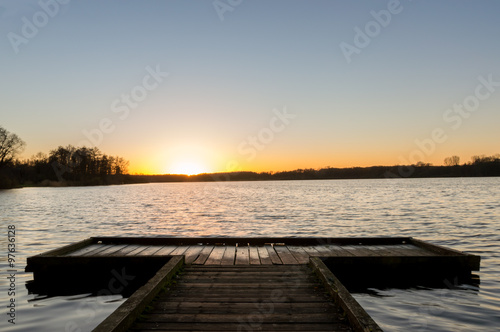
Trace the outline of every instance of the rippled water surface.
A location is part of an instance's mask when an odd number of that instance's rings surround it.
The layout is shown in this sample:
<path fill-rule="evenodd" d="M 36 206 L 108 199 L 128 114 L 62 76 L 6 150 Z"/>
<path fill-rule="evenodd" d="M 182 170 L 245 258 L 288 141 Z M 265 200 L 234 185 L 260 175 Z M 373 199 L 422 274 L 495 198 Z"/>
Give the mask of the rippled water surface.
<path fill-rule="evenodd" d="M 454 178 L 449 179 L 410 179 L 205 183 L 181 183 L 69 188 L 30 188 L 0 191 L 0 262 L 1 266 L 0 295 L 1 307 L 0 330 L 19 331 L 87 331 L 93 328 L 125 300 L 118 296 L 89 297 L 86 293 L 78 296 L 46 298 L 28 293 L 24 285 L 33 275 L 23 272 L 27 257 L 93 236 L 109 235 L 128 236 L 257 236 L 289 236 L 296 237 L 319 236 L 337 237 L 366 236 L 411 236 L 482 256 L 479 286 L 453 284 L 444 289 L 406 289 L 371 290 L 365 294 L 355 294 L 357 299 L 386 331 L 496 331 L 500 325 L 500 178 Z M 7 261 L 8 225 L 16 225 L 16 280 L 15 285 L 16 325 L 8 323 L 7 306 L 10 299 Z"/>

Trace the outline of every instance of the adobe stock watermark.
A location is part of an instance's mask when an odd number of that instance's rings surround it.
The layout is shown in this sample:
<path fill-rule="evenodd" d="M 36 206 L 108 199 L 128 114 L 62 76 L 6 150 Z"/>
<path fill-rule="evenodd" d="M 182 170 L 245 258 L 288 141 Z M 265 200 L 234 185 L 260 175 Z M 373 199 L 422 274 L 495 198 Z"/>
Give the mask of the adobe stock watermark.
<path fill-rule="evenodd" d="M 145 67 L 146 74 L 143 78 L 141 83 L 131 88 L 130 93 L 123 93 L 111 103 L 110 108 L 111 112 L 118 115 L 118 120 L 123 121 L 129 117 L 132 109 L 136 109 L 140 103 L 144 101 L 151 92 L 158 88 L 165 79 L 170 73 L 161 71 L 160 65 L 156 65 L 155 69 L 150 66 Z M 100 120 L 96 128 L 87 129 L 83 129 L 82 132 L 86 139 L 79 142 L 79 146 L 92 146 L 96 147 L 102 144 L 105 136 L 113 133 L 116 129 L 116 120 L 106 117 Z M 71 173 L 73 168 L 80 164 L 82 157 L 77 155 L 74 162 L 69 165 L 62 165 L 58 162 L 53 162 L 52 166 L 60 183 L 65 180 L 63 176 L 66 172 Z"/>
<path fill-rule="evenodd" d="M 23 16 L 21 20 L 22 24 L 20 31 L 20 34 L 13 32 L 8 32 L 7 37 L 16 55 L 20 52 L 20 46 L 28 44 L 30 40 L 36 37 L 41 29 L 48 25 L 49 21 L 60 13 L 61 6 L 69 4 L 70 0 L 41 0 L 37 2 L 41 10 L 36 11 L 30 18 Z"/>
<path fill-rule="evenodd" d="M 129 116 L 132 109 L 136 109 L 140 103 L 144 101 L 151 92 L 158 88 L 165 78 L 169 76 L 169 72 L 162 72 L 159 64 L 153 69 L 150 65 L 145 68 L 147 73 L 142 80 L 142 84 L 137 85 L 132 88 L 129 93 L 122 93 L 119 98 L 115 99 L 110 106 L 111 112 L 119 115 L 118 118 L 122 121 L 126 120 Z M 106 117 L 100 120 L 97 127 L 89 130 L 85 129 L 82 132 L 86 139 L 80 142 L 80 145 L 87 146 L 99 146 L 102 142 L 106 134 L 111 134 L 116 128 L 116 126 L 111 118 Z"/>
<path fill-rule="evenodd" d="M 448 132 L 457 130 L 462 126 L 464 119 L 468 119 L 472 114 L 478 110 L 481 104 L 492 96 L 500 86 L 500 81 L 494 81 L 493 74 L 489 74 L 486 78 L 483 75 L 478 77 L 479 84 L 476 85 L 474 92 L 464 98 L 461 103 L 456 103 L 451 107 L 445 110 L 442 116 L 444 122 L 450 126 L 449 128 L 437 127 L 432 130 L 430 136 L 421 140 L 415 139 L 416 148 L 410 152 L 407 158 L 400 156 L 399 158 L 402 165 L 413 165 L 434 153 L 438 145 L 446 142 L 449 138 Z M 398 169 L 399 176 L 395 175 L 390 172 L 386 172 L 386 177 L 408 177 L 412 175 L 415 170 L 413 166 L 399 166 Z"/>
<path fill-rule="evenodd" d="M 352 44 L 343 41 L 339 45 L 342 52 L 348 64 L 351 63 L 354 54 L 359 55 L 363 49 L 369 46 L 373 39 L 380 35 L 381 31 L 389 26 L 394 16 L 400 14 L 403 10 L 400 0 L 390 0 L 387 4 L 387 9 L 383 9 L 379 11 L 369 11 L 373 19 L 369 21 L 364 25 L 363 29 L 357 26 L 354 27 L 355 34 L 353 38 Z M 411 1 L 413 0 L 406 0 Z"/>
<path fill-rule="evenodd" d="M 293 292 L 306 284 L 301 278 L 297 278 L 296 274 L 302 272 L 299 265 L 290 265 L 290 269 L 282 274 L 279 281 L 285 289 L 280 289 L 278 288 L 268 292 L 269 298 L 253 302 L 256 310 L 250 311 L 244 316 L 238 318 L 238 326 L 237 331 L 255 331 L 262 330 L 262 326 L 265 320 L 266 316 L 276 313 L 277 305 L 287 302 L 287 294 L 284 292 Z M 290 322 L 293 322 L 293 317 L 290 315 Z"/>
<path fill-rule="evenodd" d="M 264 127 L 257 131 L 255 135 L 250 135 L 237 145 L 237 150 L 238 154 L 246 158 L 247 163 L 253 161 L 257 156 L 259 151 L 263 151 L 275 138 L 277 134 L 283 132 L 292 122 L 297 116 L 297 114 L 289 113 L 286 106 L 283 106 L 283 110 L 273 109 L 273 115 L 270 119 L 267 126 Z M 226 172 L 242 172 L 241 163 L 237 160 L 228 160 L 226 164 Z M 230 181 L 228 174 L 222 173 L 224 174 L 214 175 L 211 177 L 216 181 Z M 225 176 L 225 179 L 220 178 Z"/>
<path fill-rule="evenodd" d="M 225 21 L 224 20 L 224 16 L 226 12 L 232 12 L 234 11 L 236 7 L 240 6 L 242 4 L 243 0 L 214 0 L 212 4 L 221 22 Z"/>
<path fill-rule="evenodd" d="M 261 151 L 274 140 L 277 133 L 283 132 L 288 125 L 290 125 L 291 121 L 296 118 L 296 114 L 288 113 L 286 106 L 281 111 L 273 109 L 274 116 L 270 120 L 268 126 L 263 128 L 254 135 L 250 135 L 238 145 L 237 149 L 240 155 L 246 156 L 246 160 L 250 162 L 255 159 L 259 151 Z"/>

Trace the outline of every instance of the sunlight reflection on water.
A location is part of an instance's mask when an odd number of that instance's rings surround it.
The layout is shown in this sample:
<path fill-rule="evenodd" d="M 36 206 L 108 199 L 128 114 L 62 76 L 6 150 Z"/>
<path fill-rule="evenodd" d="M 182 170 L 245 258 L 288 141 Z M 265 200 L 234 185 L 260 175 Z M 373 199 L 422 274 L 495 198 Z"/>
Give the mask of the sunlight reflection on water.
<path fill-rule="evenodd" d="M 1 237 L 2 252 L 6 252 L 7 242 L 6 230 L 8 224 L 15 224 L 17 232 L 18 306 L 18 324 L 8 327 L 13 331 L 32 331 L 34 326 L 40 331 L 64 330 L 69 320 L 85 331 L 96 325 L 120 304 L 124 299 L 59 297 L 31 301 L 36 295 L 29 295 L 21 284 L 32 278 L 30 273 L 22 273 L 27 257 L 93 236 L 175 236 L 190 237 L 213 236 L 283 236 L 302 237 L 313 236 L 336 237 L 365 236 L 411 236 L 482 256 L 480 289 L 427 290 L 423 289 L 395 290 L 375 290 L 369 294 L 356 294 L 357 299 L 386 331 L 398 331 L 408 326 L 414 331 L 447 331 L 492 330 L 500 326 L 499 280 L 500 270 L 499 250 L 500 230 L 500 178 L 454 178 L 450 179 L 410 179 L 205 183 L 179 183 L 70 188 L 27 188 L 19 190 L 0 191 L 0 219 L 5 236 Z M 0 298 L 3 304 L 7 302 L 6 263 L 4 254 L 0 260 L 2 268 L 2 278 L 0 282 Z M 2 319 L 0 326 L 5 326 L 7 319 Z M 99 309 L 92 312 L 91 305 Z"/>

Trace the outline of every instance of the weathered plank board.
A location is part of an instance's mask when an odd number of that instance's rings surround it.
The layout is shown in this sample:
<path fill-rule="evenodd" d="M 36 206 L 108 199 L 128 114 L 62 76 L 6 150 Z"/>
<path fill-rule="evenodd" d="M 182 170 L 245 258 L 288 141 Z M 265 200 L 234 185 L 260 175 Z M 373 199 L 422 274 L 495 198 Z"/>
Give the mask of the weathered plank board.
<path fill-rule="evenodd" d="M 223 256 L 222 258 L 221 265 L 234 265 L 235 261 L 236 253 L 236 247 L 231 245 L 227 246 Z"/>
<path fill-rule="evenodd" d="M 181 245 L 183 246 L 179 246 L 168 255 L 184 255 L 184 253 L 188 250 L 189 246 L 187 245 Z"/>
<path fill-rule="evenodd" d="M 209 324 L 203 323 L 193 323 L 188 326 L 183 323 L 138 323 L 131 331 L 139 332 L 154 331 L 226 331 L 252 331 L 255 323 L 249 322 L 243 322 L 241 323 L 213 323 Z M 320 323 L 311 324 L 303 323 L 292 323 L 276 325 L 272 323 L 263 323 L 259 325 L 259 331 L 336 331 L 340 332 L 347 331 L 352 331 L 352 329 L 342 324 Z"/>
<path fill-rule="evenodd" d="M 181 322 L 186 323 L 232 323 L 248 319 L 249 314 L 230 314 L 226 313 L 220 314 L 183 314 L 176 313 L 172 314 L 148 314 L 144 315 L 144 319 L 153 321 L 159 323 L 166 323 L 170 322 L 177 323 Z M 276 324 L 285 323 L 333 323 L 338 320 L 329 313 L 311 313 L 303 314 L 299 313 L 287 314 L 281 314 L 275 313 L 273 314 L 260 314 L 259 316 L 263 322 Z"/>
<path fill-rule="evenodd" d="M 287 246 L 275 245 L 274 248 L 276 252 L 280 258 L 284 265 L 285 264 L 299 264 L 298 262 L 293 255 L 292 255 Z"/>
<path fill-rule="evenodd" d="M 273 263 L 267 250 L 264 246 L 259 246 L 257 248 L 260 260 L 262 265 L 272 265 Z"/>
<path fill-rule="evenodd" d="M 292 255 L 294 256 L 298 263 L 299 264 L 307 264 L 309 260 L 309 254 L 305 251 L 303 247 L 297 246 L 287 246 L 287 247 Z"/>
<path fill-rule="evenodd" d="M 144 256 L 155 255 L 159 250 L 163 248 L 163 246 L 148 246 L 146 249 L 136 254 L 138 256 Z"/>
<path fill-rule="evenodd" d="M 226 249 L 226 246 L 215 246 L 205 263 L 207 265 L 220 265 L 221 263 L 222 258 Z"/>
<path fill-rule="evenodd" d="M 105 256 L 125 256 L 132 252 L 138 248 L 142 246 L 140 245 L 129 245 Z"/>
<path fill-rule="evenodd" d="M 267 245 L 265 245 L 265 247 L 268 253 L 272 263 L 278 265 L 283 264 L 283 263 L 278 255 L 275 250 L 273 246 Z"/>
<path fill-rule="evenodd" d="M 248 245 L 242 245 L 244 246 L 240 246 L 236 247 L 236 252 L 235 265 L 249 265 L 249 249 Z"/>
<path fill-rule="evenodd" d="M 126 244 L 122 244 L 120 245 L 105 245 L 94 250 L 88 252 L 82 255 L 83 256 L 101 256 L 99 255 L 103 252 L 114 252 L 121 249 L 122 248 L 124 248 L 128 245 Z M 104 256 L 106 255 L 101 255 Z"/>
<path fill-rule="evenodd" d="M 149 246 L 140 245 L 135 249 L 127 253 L 126 256 L 135 256 L 139 254 L 149 248 L 147 247 Z"/>
<path fill-rule="evenodd" d="M 252 323 L 251 330 L 279 330 L 283 331 L 302 330 L 323 331 L 327 330 L 346 331 L 350 330 L 341 312 L 326 295 L 317 279 L 313 278 L 311 271 L 304 267 L 297 268 L 291 267 L 286 268 L 282 265 L 193 266 L 185 268 L 185 273 L 169 291 L 159 297 L 148 312 L 142 315 L 141 321 L 132 326 L 132 331 L 173 330 L 183 331 L 202 330 L 224 330 L 235 331 L 245 329 L 244 324 Z M 253 320 L 258 314 L 258 321 Z"/>
<path fill-rule="evenodd" d="M 92 244 L 87 246 L 70 253 L 65 256 L 82 256 L 87 254 L 88 253 L 93 251 L 104 247 L 106 245 L 100 244 Z"/>
<path fill-rule="evenodd" d="M 439 275 L 442 280 L 443 273 L 465 276 L 472 270 L 479 270 L 480 257 L 441 247 L 410 238 L 165 238 L 121 238 L 102 237 L 89 239 L 35 256 L 28 257 L 26 271 L 34 273 L 35 279 L 54 280 L 54 275 L 68 273 L 74 270 L 82 274 L 93 266 L 104 271 L 110 268 L 120 269 L 124 266 L 131 267 L 140 276 L 145 263 L 156 271 L 164 261 L 178 256 L 189 264 L 184 270 L 185 274 L 145 317 L 154 318 L 155 322 L 141 322 L 132 329 L 136 331 L 152 329 L 187 330 L 202 328 L 206 330 L 217 330 L 242 329 L 241 325 L 248 317 L 253 308 L 264 308 L 266 304 L 274 306 L 272 312 L 259 312 L 261 322 L 257 329 L 291 330 L 308 329 L 318 331 L 330 329 L 342 330 L 349 329 L 342 321 L 330 320 L 336 308 L 315 285 L 316 281 L 305 272 L 303 267 L 313 257 L 322 257 L 313 261 L 325 263 L 342 280 L 348 280 L 354 286 L 358 279 L 373 282 L 389 280 L 387 274 L 395 276 L 397 280 L 413 281 L 412 277 Z M 365 278 L 367 268 L 372 271 L 384 272 Z M 73 280 L 71 276 L 65 275 L 58 280 Z M 349 271 L 360 278 L 353 277 L 344 271 Z M 145 281 L 150 279 L 150 275 L 143 275 Z M 84 280 L 93 279 L 85 275 Z"/>
<path fill-rule="evenodd" d="M 215 246 L 207 245 L 202 250 L 199 255 L 192 264 L 205 264 L 206 261 L 210 255 L 214 247 Z"/>
<path fill-rule="evenodd" d="M 261 264 L 259 255 L 257 247 L 253 246 L 250 246 L 249 249 L 249 261 L 251 265 L 259 265 Z"/>
<path fill-rule="evenodd" d="M 187 264 L 192 264 L 198 257 L 205 247 L 206 246 L 200 245 L 194 245 L 192 246 L 191 246 L 184 252 L 186 265 Z"/>
<path fill-rule="evenodd" d="M 170 245 L 166 245 L 168 246 L 163 246 L 160 250 L 155 253 L 155 256 L 162 255 L 170 255 L 177 247 L 178 246 Z"/>

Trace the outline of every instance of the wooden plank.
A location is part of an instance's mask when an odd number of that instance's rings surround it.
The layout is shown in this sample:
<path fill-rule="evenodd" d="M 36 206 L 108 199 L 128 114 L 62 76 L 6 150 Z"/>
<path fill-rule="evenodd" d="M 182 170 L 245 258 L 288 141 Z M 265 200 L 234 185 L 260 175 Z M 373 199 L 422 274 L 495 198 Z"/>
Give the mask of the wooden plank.
<path fill-rule="evenodd" d="M 261 264 L 259 255 L 257 247 L 253 246 L 249 246 L 249 260 L 251 265 L 259 265 Z"/>
<path fill-rule="evenodd" d="M 266 277 L 268 279 L 278 278 L 282 278 L 284 274 L 287 276 L 294 276 L 298 277 L 303 275 L 303 272 L 299 271 L 300 272 L 290 271 L 263 272 L 251 271 L 229 271 L 225 272 L 209 271 L 199 272 L 191 270 L 185 270 L 190 273 L 185 275 L 186 278 L 205 276 L 212 278 L 219 277 L 241 277 L 243 273 L 245 277 L 258 278 Z"/>
<path fill-rule="evenodd" d="M 307 264 L 309 261 L 309 254 L 305 251 L 303 247 L 297 246 L 287 246 L 287 247 L 292 255 L 293 255 L 299 264 Z"/>
<path fill-rule="evenodd" d="M 175 309 L 175 308 L 182 309 L 193 309 L 197 308 L 202 309 L 209 309 L 214 308 L 213 303 L 200 301 L 196 302 L 187 302 L 177 301 L 174 299 L 168 299 L 161 294 L 159 298 L 155 303 L 155 307 L 151 309 L 151 312 Z M 327 298 L 322 302 L 282 303 L 274 303 L 273 307 L 277 310 L 285 310 L 291 308 L 320 308 L 331 309 L 336 306 Z M 256 307 L 255 303 L 226 303 L 222 302 L 215 305 L 220 308 L 229 310 L 233 309 L 238 310 L 242 310 L 255 309 Z M 263 302 L 258 304 L 264 304 Z"/>
<path fill-rule="evenodd" d="M 416 239 L 411 238 L 407 245 L 409 245 L 414 246 L 424 250 L 429 251 L 438 255 L 445 256 L 455 256 L 470 255 L 463 252 L 456 250 L 437 245 L 429 243 Z"/>
<path fill-rule="evenodd" d="M 101 249 L 106 245 L 100 244 L 92 244 L 87 246 L 70 253 L 64 256 L 82 256 L 97 249 Z"/>
<path fill-rule="evenodd" d="M 288 295 L 295 295 L 299 294 L 303 296 L 307 296 L 311 295 L 311 284 L 307 283 L 301 283 L 297 285 L 290 285 L 290 282 L 280 283 L 252 283 L 247 281 L 247 283 L 235 283 L 221 284 L 216 281 L 207 282 L 201 283 L 182 283 L 178 285 L 171 295 L 177 295 L 187 291 L 197 291 L 193 296 L 199 296 L 200 302 L 203 298 L 203 294 L 209 297 L 220 296 L 224 293 L 226 296 L 239 294 L 243 296 L 254 297 L 258 297 L 262 295 L 262 293 L 272 293 L 274 289 L 286 290 Z"/>
<path fill-rule="evenodd" d="M 382 332 L 382 329 L 378 325 L 359 304 L 344 286 L 336 277 L 319 258 L 315 257 L 310 260 L 310 265 L 311 267 L 322 282 L 324 286 L 333 298 L 336 304 L 342 307 L 348 318 L 351 325 L 355 331 L 367 331 Z"/>
<path fill-rule="evenodd" d="M 111 256 L 109 257 L 116 256 L 125 256 L 129 253 L 142 246 L 140 245 L 127 245 L 127 246 L 119 250 L 105 256 Z"/>
<path fill-rule="evenodd" d="M 271 272 L 280 271 L 286 271 L 290 270 L 290 267 L 281 265 L 275 266 L 277 265 L 259 265 L 237 266 L 212 266 L 198 265 L 196 266 L 192 266 L 186 267 L 186 270 L 207 271 L 262 271 L 273 271 Z"/>
<path fill-rule="evenodd" d="M 348 256 L 352 256 L 354 255 L 350 252 L 344 249 L 343 246 L 337 245 L 328 245 L 324 246 L 325 250 L 328 250 L 328 255 L 326 255 L 330 257 L 333 256 L 344 257 Z"/>
<path fill-rule="evenodd" d="M 220 265 L 222 260 L 222 258 L 226 249 L 226 247 L 224 246 L 215 246 L 207 260 L 206 259 L 205 265 Z"/>
<path fill-rule="evenodd" d="M 381 256 L 378 254 L 374 251 L 368 249 L 364 246 L 360 245 L 356 246 L 352 245 L 353 246 L 347 245 L 346 246 L 342 246 L 343 249 L 353 254 L 353 255 L 357 257 L 364 256 L 369 256 L 367 257 L 374 256 Z"/>
<path fill-rule="evenodd" d="M 330 301 L 320 302 L 284 303 L 273 303 L 271 308 L 270 304 L 262 303 L 228 303 L 192 302 L 166 301 L 160 301 L 155 303 L 155 307 L 149 311 L 153 313 L 216 313 L 222 311 L 230 313 L 246 313 L 254 311 L 258 307 L 269 310 L 271 309 L 276 313 L 283 313 L 298 310 L 303 313 L 306 312 L 321 312 L 334 310 L 335 306 Z"/>
<path fill-rule="evenodd" d="M 284 265 L 285 264 L 299 264 L 297 260 L 295 258 L 290 252 L 286 246 L 275 245 L 274 248 L 276 252 L 280 258 Z"/>
<path fill-rule="evenodd" d="M 408 254 L 402 251 L 400 251 L 393 245 L 390 245 L 386 246 L 370 246 L 374 249 L 371 250 L 378 250 L 380 255 L 383 256 L 408 256 Z"/>
<path fill-rule="evenodd" d="M 192 245 L 186 250 L 184 254 L 185 256 L 185 262 L 186 264 L 190 264 L 194 262 L 205 247 L 204 245 Z"/>
<path fill-rule="evenodd" d="M 283 331 L 298 330 L 321 331 L 325 330 L 348 331 L 348 327 L 339 310 L 332 302 L 306 265 L 282 266 L 284 265 L 232 265 L 224 266 L 209 265 L 197 266 L 186 267 L 180 279 L 169 290 L 157 299 L 150 310 L 141 316 L 141 320 L 132 327 L 132 331 L 152 329 L 169 331 L 218 330 L 242 330 L 242 323 L 254 318 L 253 314 L 258 315 L 258 323 L 253 322 L 250 330 L 279 330 Z M 246 257 L 250 263 L 250 246 L 235 247 L 241 253 L 247 253 Z M 287 255 L 294 257 L 289 250 Z M 254 255 L 259 252 L 257 247 Z M 281 250 L 286 257 L 286 251 Z"/>
<path fill-rule="evenodd" d="M 201 265 L 205 264 L 205 263 L 212 251 L 214 247 L 215 246 L 208 245 L 206 246 L 205 246 L 196 259 L 192 264 L 201 264 Z"/>
<path fill-rule="evenodd" d="M 201 323 L 230 323 L 237 322 L 248 319 L 248 314 L 239 315 L 237 314 L 199 314 L 195 315 L 183 314 L 145 314 L 144 318 L 158 323 L 167 322 L 173 322 L 180 323 L 178 322 Z M 306 314 L 294 313 L 293 315 L 289 314 L 265 314 L 261 313 L 260 316 L 261 321 L 275 324 L 282 323 L 331 323 L 336 322 L 335 318 L 329 313 L 310 313 Z"/>
<path fill-rule="evenodd" d="M 221 284 L 220 287 L 225 287 L 225 285 L 232 287 L 236 284 L 243 288 L 246 287 L 253 287 L 253 285 L 261 287 L 273 287 L 277 285 L 286 286 L 287 283 L 293 282 L 294 286 L 300 287 L 312 282 L 311 279 L 306 279 L 302 276 L 297 275 L 294 279 L 288 279 L 286 274 L 279 276 L 270 277 L 265 275 L 246 277 L 242 274 L 238 276 L 219 277 L 217 276 L 213 277 L 205 276 L 191 276 L 178 281 L 180 287 L 189 288 L 202 287 L 211 288 L 210 284 L 214 282 Z"/>
<path fill-rule="evenodd" d="M 272 264 L 278 264 L 276 265 L 283 264 L 283 263 L 278 255 L 275 250 L 273 246 L 267 245 L 265 245 L 265 247 L 268 252 L 270 258 L 272 262 Z"/>
<path fill-rule="evenodd" d="M 395 252 L 400 256 L 417 256 L 421 257 L 436 256 L 434 253 L 424 250 L 412 245 L 393 245 L 391 250 Z"/>
<path fill-rule="evenodd" d="M 66 256 L 71 253 L 79 250 L 93 244 L 100 244 L 96 242 L 94 238 L 87 238 L 87 239 L 71 244 L 64 246 L 63 247 L 51 250 L 40 255 L 38 256 Z M 29 265 L 30 258 L 29 260 L 29 256 L 27 262 Z"/>
<path fill-rule="evenodd" d="M 310 290 L 310 287 L 301 289 L 285 288 L 276 285 L 277 288 L 254 289 L 252 288 L 243 289 L 229 288 L 221 290 L 217 289 L 204 290 L 199 288 L 187 289 L 180 289 L 176 292 L 174 292 L 170 295 L 177 297 L 190 298 L 200 302 L 209 301 L 213 299 L 217 300 L 219 298 L 231 297 L 235 298 L 242 297 L 257 298 L 262 296 L 262 294 L 268 294 L 267 299 L 271 298 L 273 293 L 277 290 L 288 293 L 286 295 L 292 299 L 298 297 L 306 298 L 307 297 L 315 298 L 309 294 Z M 326 297 L 319 295 L 315 297 L 319 300 L 326 301 Z M 189 295 L 188 295 L 183 291 L 189 292 Z M 196 290 L 196 294 L 192 293 Z"/>
<path fill-rule="evenodd" d="M 247 245 L 243 245 L 245 246 L 238 246 L 236 249 L 236 254 L 235 265 L 249 265 L 249 246 Z"/>
<path fill-rule="evenodd" d="M 163 265 L 160 269 L 148 282 L 136 291 L 116 310 L 110 315 L 94 329 L 91 331 L 96 332 L 126 331 L 131 327 L 134 322 L 163 288 L 167 282 L 171 280 L 177 272 L 184 264 L 184 257 L 180 256 L 171 258 L 165 265 Z"/>
<path fill-rule="evenodd" d="M 234 265 L 236 254 L 236 247 L 232 245 L 228 245 L 230 246 L 226 246 L 226 249 L 222 258 L 221 265 Z"/>
<path fill-rule="evenodd" d="M 280 324 L 266 323 L 257 324 L 252 321 L 247 321 L 250 316 L 246 318 L 248 319 L 241 322 L 229 323 L 161 323 L 143 322 L 137 323 L 135 327 L 131 330 L 135 332 L 166 331 L 242 331 L 305 331 L 338 331 L 336 332 L 352 331 L 352 329 L 344 324 L 340 323 L 284 323 Z"/>
<path fill-rule="evenodd" d="M 315 257 L 316 256 L 322 256 L 322 254 L 313 246 L 302 246 L 303 250 L 311 257 L 311 256 Z"/>
<path fill-rule="evenodd" d="M 165 246 L 155 253 L 155 257 L 156 256 L 170 255 L 170 253 L 176 249 L 177 249 L 177 246 L 172 245 L 168 245 L 166 246 Z"/>
<path fill-rule="evenodd" d="M 221 303 L 262 303 L 260 302 L 268 303 L 271 299 L 272 303 L 300 303 L 305 302 L 309 303 L 314 302 L 319 302 L 323 303 L 325 301 L 324 298 L 309 295 L 307 296 L 295 297 L 297 296 L 291 297 L 287 296 L 280 293 L 280 296 L 275 298 L 271 297 L 269 291 L 268 293 L 253 297 L 242 297 L 236 298 L 231 296 L 223 297 L 207 297 L 202 299 L 202 302 Z M 200 298 L 195 296 L 178 296 L 172 297 L 172 300 L 183 302 L 200 302 Z M 276 293 L 281 291 L 276 289 Z"/>
<path fill-rule="evenodd" d="M 271 265 L 273 264 L 271 259 L 267 250 L 264 246 L 261 246 L 257 247 L 257 248 L 261 264 L 264 265 Z"/>
<path fill-rule="evenodd" d="M 163 248 L 163 246 L 149 246 L 144 250 L 136 254 L 138 256 L 142 256 L 155 255 L 159 250 Z"/>
<path fill-rule="evenodd" d="M 82 255 L 80 256 L 86 256 L 84 257 L 90 256 L 94 256 L 100 252 L 108 249 L 111 248 L 116 247 L 113 245 L 97 245 L 100 246 L 91 251 L 89 251 Z"/>
<path fill-rule="evenodd" d="M 149 246 L 145 245 L 139 245 L 136 249 L 132 251 L 127 253 L 126 255 L 129 256 L 135 256 L 142 252 L 143 251 L 149 248 Z"/>
<path fill-rule="evenodd" d="M 96 252 L 91 253 L 90 256 L 109 256 L 114 253 L 121 250 L 129 246 L 126 244 L 119 244 L 121 245 L 112 246 L 108 246 L 108 248 L 100 251 L 96 253 Z"/>
<path fill-rule="evenodd" d="M 371 237 L 364 238 L 354 237 L 334 238 L 296 237 L 292 238 L 288 237 L 249 237 L 241 238 L 237 237 L 231 238 L 226 237 L 196 238 L 164 237 L 94 237 L 91 241 L 96 242 L 100 241 L 103 243 L 126 244 L 161 245 L 192 245 L 197 244 L 214 245 L 217 243 L 233 244 L 242 243 L 249 243 L 253 245 L 263 245 L 271 243 L 284 243 L 288 245 L 310 245 L 326 244 L 345 245 L 372 244 L 376 245 L 381 244 L 395 244 L 410 243 L 412 238 L 406 237 Z"/>
<path fill-rule="evenodd" d="M 169 255 L 184 255 L 184 253 L 188 250 L 189 246 L 187 245 L 181 245 L 183 246 L 179 246 L 170 253 Z"/>
<path fill-rule="evenodd" d="M 314 248 L 319 251 L 322 255 L 323 257 L 334 256 L 354 256 L 351 252 L 344 249 L 343 246 L 335 245 L 324 245 L 320 246 L 315 246 Z"/>

